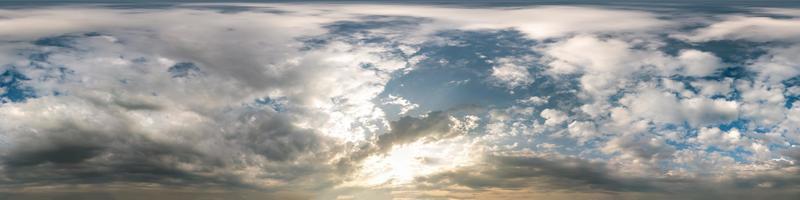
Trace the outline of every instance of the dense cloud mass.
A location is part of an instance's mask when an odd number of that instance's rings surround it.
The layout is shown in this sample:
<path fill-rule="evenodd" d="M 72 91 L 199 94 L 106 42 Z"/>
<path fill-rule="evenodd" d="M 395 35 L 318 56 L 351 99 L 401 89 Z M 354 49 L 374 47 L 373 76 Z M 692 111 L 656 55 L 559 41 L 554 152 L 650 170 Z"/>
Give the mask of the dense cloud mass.
<path fill-rule="evenodd" d="M 386 4 L 195 4 L 144 6 L 94 4 L 0 8 L 0 199 L 619 199 L 799 199 L 800 190 L 800 104 L 800 22 L 800 9 L 735 7 L 724 12 L 671 8 L 530 5 L 517 7 L 441 6 Z"/>

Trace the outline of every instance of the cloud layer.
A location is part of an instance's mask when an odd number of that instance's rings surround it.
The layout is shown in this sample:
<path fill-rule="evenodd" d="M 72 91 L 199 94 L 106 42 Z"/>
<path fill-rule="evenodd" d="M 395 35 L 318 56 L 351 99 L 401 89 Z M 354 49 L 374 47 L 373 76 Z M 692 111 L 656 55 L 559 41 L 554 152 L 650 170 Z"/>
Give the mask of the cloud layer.
<path fill-rule="evenodd" d="M 750 9 L 722 15 L 675 10 L 692 21 L 645 9 L 569 6 L 493 7 L 465 7 L 307 3 L 303 4 L 185 4 L 152 8 L 93 6 L 37 7 L 0 10 L 0 191 L 0 198 L 31 199 L 56 197 L 82 199 L 141 199 L 139 194 L 168 196 L 173 199 L 222 198 L 261 199 L 524 199 L 534 197 L 557 199 L 593 198 L 600 199 L 727 199 L 746 198 L 793 199 L 800 195 L 800 108 L 794 103 L 800 96 L 800 62 L 795 55 L 800 51 L 800 21 L 794 9 Z"/>

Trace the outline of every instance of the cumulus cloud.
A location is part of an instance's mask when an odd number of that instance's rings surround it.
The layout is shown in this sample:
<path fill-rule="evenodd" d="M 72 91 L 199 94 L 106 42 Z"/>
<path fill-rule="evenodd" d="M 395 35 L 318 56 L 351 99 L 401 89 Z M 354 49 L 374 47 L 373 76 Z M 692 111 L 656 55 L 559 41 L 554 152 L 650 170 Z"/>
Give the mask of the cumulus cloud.
<path fill-rule="evenodd" d="M 561 111 L 550 109 L 546 109 L 541 112 L 541 117 L 545 119 L 544 125 L 553 126 L 558 125 L 566 121 L 568 118 L 567 114 Z"/>
<path fill-rule="evenodd" d="M 785 48 L 776 48 L 770 49 L 768 53 L 760 57 L 748 67 L 759 73 L 759 77 L 768 82 L 778 82 L 798 76 L 800 73 L 797 68 L 797 64 L 800 59 L 793 55 L 800 53 L 800 45 L 795 45 Z"/>
<path fill-rule="evenodd" d="M 696 141 L 705 145 L 708 147 L 712 146 L 726 150 L 732 150 L 741 144 L 744 140 L 741 134 L 737 129 L 733 129 L 729 131 L 725 132 L 721 131 L 719 128 L 713 127 L 715 128 L 703 128 L 699 131 L 697 136 Z"/>
<path fill-rule="evenodd" d="M 607 97 L 629 85 L 629 77 L 640 75 L 642 72 L 657 76 L 673 76 L 677 75 L 702 77 L 711 75 L 724 66 L 721 59 L 711 53 L 691 49 L 679 51 L 677 55 L 669 55 L 659 50 L 664 44 L 644 42 L 640 39 L 631 39 L 623 37 L 617 38 L 605 38 L 592 35 L 579 35 L 548 45 L 543 49 L 548 67 L 548 72 L 559 75 L 581 74 L 579 81 L 583 90 L 590 98 L 602 99 Z"/>
<path fill-rule="evenodd" d="M 578 143 L 582 144 L 591 139 L 600 135 L 596 128 L 595 124 L 591 122 L 581 122 L 575 121 L 568 125 L 569 136 L 577 139 Z"/>
<path fill-rule="evenodd" d="M 637 56 L 635 51 L 631 49 L 631 45 L 625 41 L 613 39 L 609 40 L 605 40 L 589 35 L 581 35 L 569 39 L 555 45 L 548 49 L 547 54 L 557 59 L 550 63 L 551 70 L 556 73 L 572 73 L 579 72 L 584 70 L 591 74 L 598 73 L 605 73 L 630 72 L 640 67 L 643 55 Z"/>
<path fill-rule="evenodd" d="M 699 125 L 708 124 L 724 123 L 736 119 L 738 115 L 739 105 L 737 102 L 720 99 L 712 99 L 701 97 L 696 97 L 683 99 L 679 99 L 674 95 L 670 93 L 651 89 L 645 89 L 637 94 L 623 97 L 620 102 L 627 106 L 631 116 L 638 116 L 643 119 L 657 122 L 678 124 L 687 122 L 695 126 Z"/>
<path fill-rule="evenodd" d="M 497 61 L 497 65 L 493 67 L 491 75 L 499 84 L 511 89 L 519 87 L 524 87 L 534 82 L 533 77 L 525 66 L 519 65 L 525 63 L 516 64 L 512 59 L 508 58 L 502 58 Z"/>
<path fill-rule="evenodd" d="M 679 62 L 681 62 L 687 75 L 694 76 L 706 76 L 711 74 L 721 67 L 723 67 L 721 59 L 707 52 L 703 52 L 695 50 L 688 50 L 680 52 L 678 58 Z"/>

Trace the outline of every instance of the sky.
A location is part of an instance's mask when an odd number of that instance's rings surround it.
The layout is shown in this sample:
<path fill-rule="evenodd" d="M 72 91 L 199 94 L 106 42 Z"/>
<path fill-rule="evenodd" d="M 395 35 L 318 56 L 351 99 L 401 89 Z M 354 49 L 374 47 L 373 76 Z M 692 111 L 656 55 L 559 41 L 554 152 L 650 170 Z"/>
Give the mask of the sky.
<path fill-rule="evenodd" d="M 210 1 L 65 1 L 0 1 L 0 199 L 28 200 L 249 199 L 381 200 L 390 199 L 800 199 L 800 104 L 800 23 L 800 4 L 787 1 L 482 1 L 384 1 L 378 2 L 356 1 L 246 1 L 222 3 Z"/>

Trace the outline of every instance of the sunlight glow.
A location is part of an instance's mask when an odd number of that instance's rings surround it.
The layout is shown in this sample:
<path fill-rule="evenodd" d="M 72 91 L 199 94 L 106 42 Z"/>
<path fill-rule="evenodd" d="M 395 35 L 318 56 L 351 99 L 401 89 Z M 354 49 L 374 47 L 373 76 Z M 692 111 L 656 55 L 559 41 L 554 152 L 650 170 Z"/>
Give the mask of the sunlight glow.
<path fill-rule="evenodd" d="M 349 184 L 355 185 L 370 186 L 402 186 L 413 182 L 414 179 L 420 177 L 454 169 L 461 166 L 466 166 L 471 164 L 478 160 L 477 153 L 471 150 L 471 144 L 465 137 L 459 137 L 446 141 L 442 141 L 434 143 L 417 142 L 406 145 L 397 146 L 385 155 L 375 155 L 367 158 L 364 162 L 363 169 L 354 182 Z"/>

